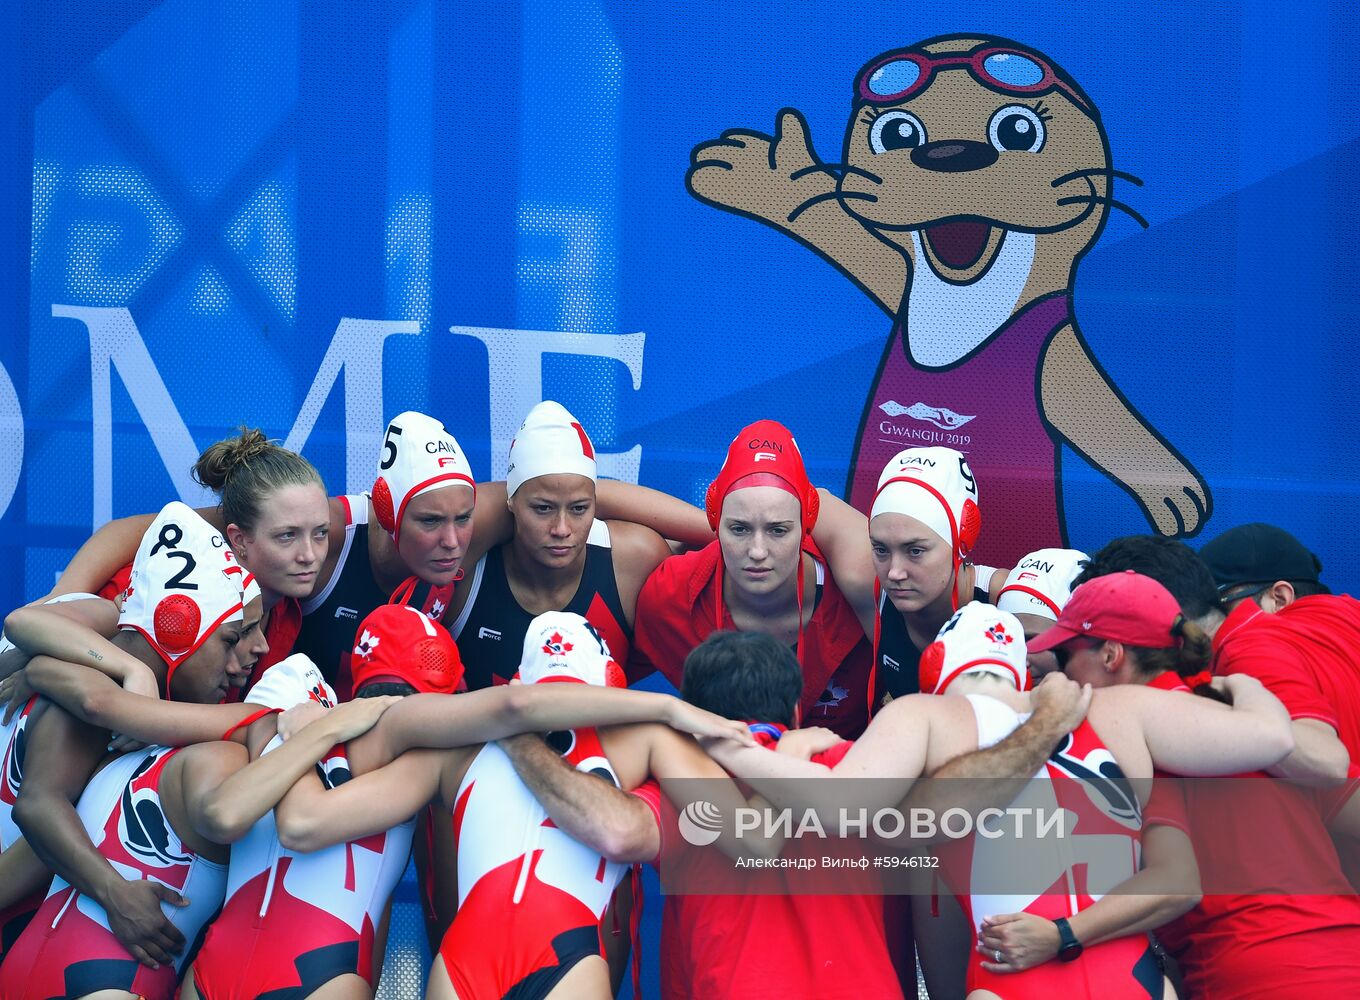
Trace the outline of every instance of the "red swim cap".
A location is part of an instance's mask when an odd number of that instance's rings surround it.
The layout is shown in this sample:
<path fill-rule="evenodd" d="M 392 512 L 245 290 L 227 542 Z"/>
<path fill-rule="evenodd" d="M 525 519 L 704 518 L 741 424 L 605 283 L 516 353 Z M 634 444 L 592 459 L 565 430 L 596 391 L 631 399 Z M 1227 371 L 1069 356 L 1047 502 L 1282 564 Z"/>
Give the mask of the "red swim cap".
<path fill-rule="evenodd" d="M 732 490 L 754 486 L 775 486 L 793 494 L 800 501 L 803 533 L 809 534 L 816 522 L 819 506 L 819 496 L 809 480 L 800 451 L 790 431 L 780 423 L 770 420 L 760 420 L 744 428 L 730 444 L 722 469 L 707 491 L 705 507 L 710 527 L 717 531 L 723 501 Z"/>
<path fill-rule="evenodd" d="M 418 609 L 403 605 L 383 605 L 374 610 L 359 626 L 351 664 L 353 686 L 356 692 L 369 683 L 390 682 L 411 684 L 419 693 L 453 693 L 463 680 L 464 668 L 454 641 L 446 629 Z"/>

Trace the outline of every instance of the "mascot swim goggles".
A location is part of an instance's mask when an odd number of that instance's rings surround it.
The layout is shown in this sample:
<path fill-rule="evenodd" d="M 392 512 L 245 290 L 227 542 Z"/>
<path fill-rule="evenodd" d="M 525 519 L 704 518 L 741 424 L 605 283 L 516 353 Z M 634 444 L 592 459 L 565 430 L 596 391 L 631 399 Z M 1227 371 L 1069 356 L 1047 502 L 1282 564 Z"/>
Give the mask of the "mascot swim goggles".
<path fill-rule="evenodd" d="M 861 70 L 856 82 L 856 92 L 860 100 L 876 104 L 900 103 L 916 95 L 929 85 L 938 71 L 946 69 L 967 69 L 979 83 L 1004 94 L 1031 95 L 1058 88 L 1088 115 L 1094 114 L 1088 103 L 1074 88 L 1059 77 L 1050 65 L 1037 56 L 1004 47 L 984 46 L 967 53 L 950 53 L 937 56 L 918 51 L 896 51 L 880 57 Z"/>

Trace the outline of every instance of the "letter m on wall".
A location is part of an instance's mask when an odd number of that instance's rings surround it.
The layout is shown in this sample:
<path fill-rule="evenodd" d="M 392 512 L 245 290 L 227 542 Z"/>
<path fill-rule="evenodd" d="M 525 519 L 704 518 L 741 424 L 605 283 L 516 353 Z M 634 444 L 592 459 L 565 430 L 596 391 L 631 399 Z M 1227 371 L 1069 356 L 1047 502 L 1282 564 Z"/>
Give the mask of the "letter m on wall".
<path fill-rule="evenodd" d="M 93 480 L 92 525 L 96 528 L 112 518 L 113 464 L 112 376 L 115 368 L 181 499 L 192 505 L 208 505 L 215 499 L 194 481 L 189 472 L 201 449 L 187 429 L 128 309 L 121 307 L 92 307 L 52 304 L 53 317 L 75 319 L 86 325 L 90 342 Z M 346 487 L 352 491 L 369 485 L 384 419 L 381 387 L 383 343 L 390 334 L 418 334 L 420 325 L 414 321 L 342 319 L 284 445 L 301 451 L 323 405 L 343 372 L 345 393 Z M 230 383 L 231 358 L 205 358 L 197 374 L 200 391 Z M 226 436 L 234 427 L 223 425 L 220 436 Z M 242 413 L 231 420 L 248 419 Z"/>

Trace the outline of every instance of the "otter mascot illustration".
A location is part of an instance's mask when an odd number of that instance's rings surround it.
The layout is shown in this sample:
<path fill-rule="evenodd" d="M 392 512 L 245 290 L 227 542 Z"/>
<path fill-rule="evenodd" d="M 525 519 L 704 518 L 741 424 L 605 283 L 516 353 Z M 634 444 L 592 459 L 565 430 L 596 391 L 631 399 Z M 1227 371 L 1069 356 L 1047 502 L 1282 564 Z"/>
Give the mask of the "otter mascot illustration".
<path fill-rule="evenodd" d="M 1200 531 L 1212 508 L 1208 485 L 1138 413 L 1094 361 L 1076 323 L 1071 300 L 1077 264 L 1100 236 L 1112 206 L 1147 224 L 1112 194 L 1114 179 L 1139 180 L 1112 167 L 1108 140 L 1095 105 L 1070 77 L 1041 53 L 1010 40 L 976 34 L 937 37 L 875 58 L 859 71 L 840 165 L 821 162 L 809 141 L 806 121 L 796 109 L 780 111 L 775 136 L 735 129 L 694 148 L 686 186 L 700 201 L 770 225 L 813 249 L 850 278 L 896 320 L 863 414 L 846 494 L 853 505 L 868 511 L 881 467 L 901 448 L 946 444 L 964 452 L 980 487 L 986 516 L 977 557 L 1005 566 L 1036 547 L 1068 544 L 1061 514 L 1060 443 L 1064 441 L 1128 492 L 1162 535 L 1190 536 Z"/>

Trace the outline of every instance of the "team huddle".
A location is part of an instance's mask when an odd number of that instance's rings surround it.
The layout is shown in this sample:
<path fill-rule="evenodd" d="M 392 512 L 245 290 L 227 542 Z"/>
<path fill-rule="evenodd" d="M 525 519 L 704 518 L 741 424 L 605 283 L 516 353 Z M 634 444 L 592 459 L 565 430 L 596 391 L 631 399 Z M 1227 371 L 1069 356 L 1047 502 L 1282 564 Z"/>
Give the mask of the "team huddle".
<path fill-rule="evenodd" d="M 1053 875 L 1033 894 L 1008 890 L 988 875 L 1016 865 L 1016 844 L 980 836 L 939 850 L 948 863 L 925 891 L 897 896 L 858 881 L 828 896 L 775 890 L 668 893 L 662 903 L 661 992 L 674 1000 L 752 995 L 899 998 L 916 990 L 917 962 L 933 999 L 1360 996 L 1360 902 L 1352 889 L 1360 719 L 1360 605 L 1320 584 L 1320 562 L 1288 533 L 1263 524 L 1234 528 L 1196 552 L 1161 536 L 1117 538 L 1091 557 L 1044 537 L 1012 568 L 972 562 L 986 529 L 979 485 L 962 453 L 943 447 L 905 449 L 887 462 L 866 515 L 811 484 L 791 432 L 766 419 L 739 432 L 700 509 L 648 488 L 599 479 L 588 431 L 559 403 L 532 408 L 511 443 L 506 481 L 477 483 L 462 448 L 437 419 L 407 411 L 388 423 L 370 493 L 331 497 L 308 461 L 249 430 L 207 448 L 193 470 L 221 504 L 198 512 L 181 503 L 105 525 L 75 555 L 52 593 L 8 615 L 0 651 L 0 1000 L 67 998 L 371 998 L 379 985 L 393 890 L 414 855 L 433 958 L 427 998 L 611 998 L 638 967 L 639 865 L 658 864 L 675 839 L 681 787 L 698 778 L 715 815 L 759 808 L 803 810 L 833 823 L 847 806 L 928 805 L 997 813 L 1013 802 L 1047 805 L 1074 818 L 1071 837 L 1024 846 L 1024 865 Z M 738 837 L 729 826 L 715 834 L 718 857 L 767 864 L 797 848 L 779 835 Z M 1307 890 L 1283 877 L 1245 887 L 1223 873 L 1260 865 L 1263 841 L 1282 858 L 1308 859 Z M 1175 778 L 1252 775 L 1250 797 Z M 679 697 L 628 688 L 656 671 L 674 683 Z M 904 835 L 883 846 L 907 855 L 930 846 Z"/>

